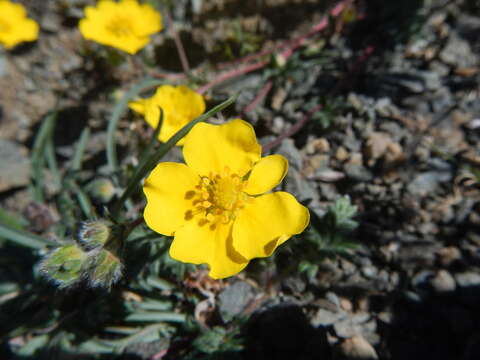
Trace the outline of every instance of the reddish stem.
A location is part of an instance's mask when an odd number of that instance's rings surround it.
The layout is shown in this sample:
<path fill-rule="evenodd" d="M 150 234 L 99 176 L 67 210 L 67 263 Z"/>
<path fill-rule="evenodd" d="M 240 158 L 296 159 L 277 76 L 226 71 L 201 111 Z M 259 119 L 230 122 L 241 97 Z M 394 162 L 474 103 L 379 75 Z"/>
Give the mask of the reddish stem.
<path fill-rule="evenodd" d="M 246 114 L 253 110 L 259 103 L 262 99 L 266 97 L 271 90 L 274 83 L 270 80 L 268 80 L 255 97 L 252 101 L 252 102 L 247 105 L 242 112 L 242 115 Z"/>
<path fill-rule="evenodd" d="M 323 30 L 328 26 L 329 22 L 328 16 L 325 16 L 316 24 L 311 28 L 309 32 L 294 39 L 285 41 L 277 45 L 270 49 L 265 49 L 257 53 L 245 56 L 245 57 L 228 62 L 218 64 L 218 68 L 220 69 L 232 66 L 241 63 L 249 62 L 256 59 L 270 54 L 278 50 L 288 47 L 288 48 L 292 47 L 297 48 L 303 44 L 306 39 L 319 32 Z M 345 10 L 350 6 L 353 0 L 343 0 L 336 4 L 328 13 L 333 17 L 337 17 Z"/>
<path fill-rule="evenodd" d="M 309 32 L 292 40 L 287 41 L 269 50 L 264 50 L 259 53 L 251 55 L 230 63 L 230 65 L 249 61 L 265 55 L 267 55 L 278 49 L 288 47 L 281 54 L 284 60 L 287 60 L 293 53 L 297 49 L 304 44 L 305 40 L 315 34 L 323 30 L 329 25 L 329 17 L 325 15 L 319 23 L 313 26 Z M 271 62 L 267 60 L 263 60 L 246 66 L 242 68 L 232 70 L 216 78 L 198 89 L 196 91 L 202 94 L 211 88 L 225 81 L 262 68 Z M 339 15 L 350 5 L 353 0 L 344 0 L 339 3 L 328 12 L 335 17 Z"/>
<path fill-rule="evenodd" d="M 242 68 L 232 70 L 221 75 L 205 85 L 196 90 L 198 93 L 202 94 L 211 88 L 225 81 L 239 76 L 259 69 L 267 65 L 271 61 L 262 61 L 252 64 L 246 66 Z"/>
<path fill-rule="evenodd" d="M 165 79 L 173 81 L 184 79 L 187 76 L 183 73 L 167 73 L 153 72 L 149 72 L 150 76 L 161 79 Z"/>
<path fill-rule="evenodd" d="M 292 136 L 302 129 L 309 121 L 314 114 L 322 109 L 322 105 L 318 105 L 312 109 L 308 112 L 298 121 L 291 127 L 277 138 L 264 146 L 263 147 L 263 152 L 267 152 L 273 148 L 279 145 L 285 139 Z M 330 92 L 331 97 L 336 94 L 348 83 L 350 83 L 352 75 L 353 75 L 375 50 L 375 46 L 369 45 L 365 49 L 355 63 L 350 67 L 350 71 L 340 80 Z"/>
<path fill-rule="evenodd" d="M 187 56 L 186 55 L 185 49 L 178 33 L 175 28 L 174 24 L 173 19 L 171 16 L 169 9 L 165 9 L 165 16 L 170 24 L 170 31 L 174 41 L 182 66 L 183 70 L 185 74 L 190 72 L 190 68 Z"/>

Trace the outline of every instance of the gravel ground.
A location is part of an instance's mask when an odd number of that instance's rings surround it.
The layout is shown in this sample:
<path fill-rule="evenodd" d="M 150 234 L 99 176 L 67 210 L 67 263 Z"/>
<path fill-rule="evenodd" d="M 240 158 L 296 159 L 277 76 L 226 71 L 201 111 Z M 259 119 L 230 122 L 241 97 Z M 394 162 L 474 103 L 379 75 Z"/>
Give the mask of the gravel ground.
<path fill-rule="evenodd" d="M 299 132 L 272 150 L 288 157 L 291 166 L 285 187 L 308 205 L 315 216 L 322 217 L 331 203 L 346 194 L 358 208 L 358 226 L 348 239 L 359 244 L 352 256 L 325 259 L 313 279 L 294 273 L 282 277 L 243 275 L 214 291 L 218 310 L 226 320 L 239 314 L 252 314 L 245 328 L 247 342 L 244 359 L 449 359 L 474 360 L 480 358 L 480 196 L 478 182 L 480 159 L 480 103 L 479 99 L 480 53 L 480 5 L 474 1 L 405 1 L 398 5 L 379 1 L 356 1 L 357 21 L 337 21 L 334 27 L 315 37 L 302 50 L 302 59 L 274 78 L 270 92 L 242 117 L 253 123 L 264 145 L 292 127 L 321 99 L 328 107 L 323 117 L 309 121 Z M 110 69 L 102 57 L 85 56 L 93 50 L 82 40 L 74 25 L 78 13 L 75 7 L 63 8 L 54 0 L 39 8 L 33 1 L 25 1 L 41 24 L 44 35 L 36 44 L 25 45 L 0 58 L 0 204 L 8 209 L 28 214 L 32 206 L 26 187 L 30 180 L 30 153 L 33 137 L 43 116 L 53 108 L 59 109 L 58 156 L 68 156 L 81 129 L 88 124 L 94 133 L 87 150 L 92 172 L 100 161 L 105 141 L 105 124 L 117 86 L 141 78 L 147 71 L 131 61 Z M 320 18 L 323 10 L 315 1 L 264 1 L 260 11 L 251 1 L 238 12 L 237 1 L 204 1 L 202 7 L 192 9 L 181 1 L 174 14 L 193 67 L 208 79 L 213 77 L 211 69 L 225 58 L 218 54 L 218 44 L 225 40 L 229 23 L 237 20 L 259 37 L 250 46 L 271 46 L 282 39 L 301 34 Z M 212 103 L 242 89 L 232 114 L 242 114 L 265 84 L 267 70 L 250 73 L 214 89 L 209 96 Z M 159 36 L 145 54 L 159 57 L 173 50 L 168 36 Z M 121 131 L 125 134 L 145 129 L 141 122 L 130 123 L 124 118 Z M 181 71 L 172 55 L 162 63 L 162 71 Z M 125 135 L 123 147 L 136 146 Z M 246 51 L 233 44 L 233 52 Z M 73 6 L 86 1 L 69 1 Z M 154 55 L 154 45 L 161 47 Z M 302 256 L 297 251 L 289 256 Z"/>

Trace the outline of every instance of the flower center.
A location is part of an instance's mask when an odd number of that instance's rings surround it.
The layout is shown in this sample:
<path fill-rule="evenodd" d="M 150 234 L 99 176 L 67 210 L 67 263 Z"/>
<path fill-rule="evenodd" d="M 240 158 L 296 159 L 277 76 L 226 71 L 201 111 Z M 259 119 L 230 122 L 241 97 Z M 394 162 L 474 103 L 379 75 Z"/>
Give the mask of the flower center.
<path fill-rule="evenodd" d="M 11 27 L 9 23 L 2 19 L 0 19 L 0 33 L 8 33 L 10 31 Z"/>
<path fill-rule="evenodd" d="M 106 28 L 106 29 L 117 37 L 124 37 L 132 35 L 133 31 L 132 30 L 132 25 L 128 18 L 127 18 L 120 16 L 115 16 L 107 23 Z"/>
<path fill-rule="evenodd" d="M 208 225 L 212 231 L 220 224 L 227 224 L 235 218 L 239 212 L 251 198 L 243 190 L 247 184 L 238 174 L 231 174 L 227 167 L 222 174 L 212 175 L 207 177 L 203 177 L 195 189 L 187 192 L 185 198 L 192 201 L 193 208 L 185 213 L 185 220 L 190 220 L 197 216 L 199 226 Z"/>

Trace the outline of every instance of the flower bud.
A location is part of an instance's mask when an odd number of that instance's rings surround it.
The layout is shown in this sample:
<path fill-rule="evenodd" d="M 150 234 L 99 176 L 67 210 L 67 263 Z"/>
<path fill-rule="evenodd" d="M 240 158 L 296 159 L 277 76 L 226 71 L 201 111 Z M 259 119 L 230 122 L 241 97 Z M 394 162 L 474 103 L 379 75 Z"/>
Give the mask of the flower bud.
<path fill-rule="evenodd" d="M 101 286 L 109 288 L 116 282 L 119 280 L 122 274 L 123 265 L 118 257 L 112 252 L 108 250 L 102 249 L 94 256 L 90 258 L 88 268 L 88 279 L 92 287 Z"/>
<path fill-rule="evenodd" d="M 87 185 L 87 190 L 94 198 L 103 203 L 108 203 L 112 199 L 116 192 L 115 185 L 108 179 L 104 178 L 100 178 L 92 181 Z"/>
<path fill-rule="evenodd" d="M 283 68 L 285 67 L 287 63 L 287 59 L 282 54 L 278 53 L 279 54 L 275 54 L 273 60 L 274 58 L 274 64 L 279 68 Z"/>
<path fill-rule="evenodd" d="M 75 244 L 70 244 L 57 248 L 45 257 L 41 264 L 41 271 L 58 284 L 62 288 L 70 286 L 81 279 L 82 275 L 82 269 L 87 259 L 87 254 L 79 247 Z"/>
<path fill-rule="evenodd" d="M 92 249 L 104 246 L 109 239 L 111 234 L 111 230 L 110 223 L 106 221 L 102 220 L 92 221 L 84 222 L 81 226 L 79 233 L 79 239 L 88 249 Z"/>

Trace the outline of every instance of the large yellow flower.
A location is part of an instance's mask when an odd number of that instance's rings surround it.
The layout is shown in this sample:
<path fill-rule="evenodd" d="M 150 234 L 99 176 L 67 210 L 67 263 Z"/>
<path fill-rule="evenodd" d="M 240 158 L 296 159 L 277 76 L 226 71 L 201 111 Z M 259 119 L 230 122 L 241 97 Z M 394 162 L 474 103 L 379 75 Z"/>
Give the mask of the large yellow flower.
<path fill-rule="evenodd" d="M 163 85 L 158 88 L 152 97 L 135 101 L 129 103 L 130 108 L 144 116 L 149 125 L 156 129 L 160 116 L 160 107 L 163 111 L 163 121 L 159 136 L 159 140 L 163 142 L 167 141 L 179 130 L 185 125 L 202 114 L 205 110 L 206 105 L 203 96 L 185 86 L 177 86 Z M 176 145 L 183 145 L 184 141 L 182 138 Z"/>
<path fill-rule="evenodd" d="M 282 181 L 288 170 L 288 161 L 282 155 L 272 155 L 261 158 L 261 146 L 257 143 L 253 127 L 243 120 L 237 119 L 221 125 L 197 124 L 186 137 L 183 152 L 186 164 L 167 162 L 158 164 L 146 180 L 143 188 L 148 201 L 143 215 L 147 225 L 158 233 L 174 237 L 170 250 L 171 257 L 180 261 L 197 264 L 206 263 L 210 266 L 210 276 L 216 279 L 231 276 L 241 271 L 252 258 L 270 256 L 277 247 L 295 234 L 302 233 L 309 221 L 309 211 L 290 194 L 285 192 L 266 193 Z"/>
<path fill-rule="evenodd" d="M 26 17 L 26 10 L 21 4 L 13 3 L 7 0 L 0 0 L 0 43 L 4 45 L 8 49 L 12 48 L 19 43 L 26 41 L 33 41 L 38 38 L 39 26 L 35 21 Z"/>
<path fill-rule="evenodd" d="M 149 36 L 159 31 L 163 28 L 161 16 L 153 7 L 147 4 L 140 5 L 136 0 L 122 0 L 118 2 L 110 0 L 100 0 L 96 7 L 88 6 L 85 9 L 85 18 L 82 19 L 79 24 L 80 31 L 85 38 L 91 40 L 120 49 L 130 54 L 134 54 L 146 45 L 150 40 Z"/>

